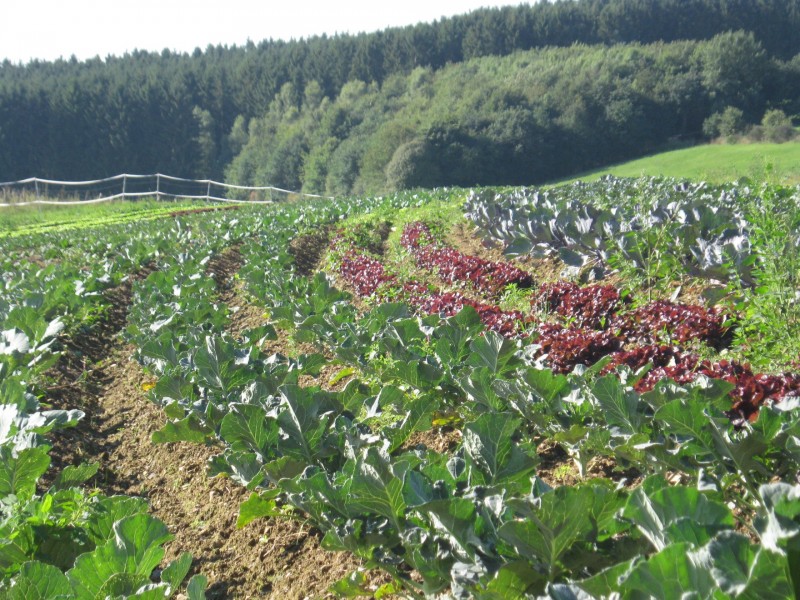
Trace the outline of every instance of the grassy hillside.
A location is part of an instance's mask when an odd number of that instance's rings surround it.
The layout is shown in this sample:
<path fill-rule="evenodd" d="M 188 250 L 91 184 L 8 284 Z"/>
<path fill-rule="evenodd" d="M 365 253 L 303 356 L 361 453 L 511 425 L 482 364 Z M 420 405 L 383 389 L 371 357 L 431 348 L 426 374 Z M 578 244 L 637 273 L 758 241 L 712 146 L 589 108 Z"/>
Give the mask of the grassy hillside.
<path fill-rule="evenodd" d="M 622 177 L 663 176 L 720 182 L 730 181 L 743 177 L 766 178 L 772 182 L 791 185 L 800 184 L 800 141 L 781 144 L 772 144 L 766 143 L 726 145 L 719 144 L 698 146 L 690 148 L 666 152 L 590 172 L 570 180 L 592 181 L 607 173 Z"/>

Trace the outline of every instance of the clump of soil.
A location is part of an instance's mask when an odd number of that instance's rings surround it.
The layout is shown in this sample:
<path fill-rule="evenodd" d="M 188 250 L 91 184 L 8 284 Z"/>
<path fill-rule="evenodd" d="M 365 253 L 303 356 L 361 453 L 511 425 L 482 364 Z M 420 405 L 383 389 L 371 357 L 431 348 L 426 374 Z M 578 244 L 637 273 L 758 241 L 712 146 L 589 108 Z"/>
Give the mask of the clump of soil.
<path fill-rule="evenodd" d="M 461 442 L 462 434 L 460 430 L 450 427 L 434 428 L 427 431 L 417 431 L 412 434 L 403 446 L 406 449 L 411 449 L 421 445 L 439 454 L 448 453 L 453 453 Z"/>
<path fill-rule="evenodd" d="M 238 244 L 225 249 L 223 252 L 213 255 L 206 265 L 206 271 L 215 281 L 220 294 L 220 300 L 225 301 L 225 293 L 230 292 L 233 286 L 234 276 L 241 267 L 243 260 L 240 249 L 242 244 Z"/>
<path fill-rule="evenodd" d="M 383 256 L 385 249 L 385 243 L 391 232 L 391 223 L 387 221 L 381 221 L 375 228 L 374 233 L 375 243 L 367 247 L 367 250 L 378 256 Z"/>
<path fill-rule="evenodd" d="M 288 252 L 294 259 L 297 273 L 303 276 L 309 276 L 314 274 L 317 270 L 318 265 L 328 247 L 329 239 L 329 232 L 325 229 L 318 231 L 298 236 L 292 239 L 289 245 Z"/>

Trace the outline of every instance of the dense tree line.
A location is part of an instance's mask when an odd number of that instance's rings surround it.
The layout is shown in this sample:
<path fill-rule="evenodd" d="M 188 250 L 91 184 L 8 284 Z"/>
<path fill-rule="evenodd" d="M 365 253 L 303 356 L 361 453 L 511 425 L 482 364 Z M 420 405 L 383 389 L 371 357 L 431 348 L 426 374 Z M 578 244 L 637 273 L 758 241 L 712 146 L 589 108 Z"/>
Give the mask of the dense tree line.
<path fill-rule="evenodd" d="M 500 57 L 537 48 L 705 40 L 727 31 L 748 30 L 771 67 L 791 80 L 800 50 L 800 0 L 563 0 L 555 2 L 475 11 L 466 15 L 369 34 L 325 36 L 290 42 L 270 40 L 241 47 L 211 47 L 190 54 L 137 51 L 125 56 L 88 60 L 35 61 L 25 65 L 0 63 L 0 181 L 35 175 L 64 178 L 92 178 L 123 172 L 170 172 L 180 176 L 220 176 L 249 138 L 272 134 L 276 106 L 292 107 L 302 114 L 327 97 L 333 105 L 364 84 L 368 92 L 382 97 L 402 79 L 437 79 L 440 70 L 482 57 Z M 550 121 L 545 113 L 523 122 L 519 116 L 484 127 L 472 123 L 430 131 L 427 145 L 419 146 L 418 123 L 397 124 L 380 135 L 402 141 L 411 157 L 446 147 L 452 154 L 481 142 L 489 128 L 505 138 L 543 127 L 549 137 L 564 132 L 580 136 L 586 120 L 578 106 Z M 333 136 L 322 143 L 351 158 L 329 166 L 312 136 L 281 133 L 281 152 L 287 173 L 300 171 L 319 181 L 319 168 L 346 170 L 348 160 L 361 169 L 361 139 Z M 704 101 L 719 104 L 715 97 L 730 97 L 733 91 L 711 81 L 715 75 L 706 69 L 703 82 L 682 82 L 686 98 L 694 98 L 696 84 L 707 91 Z M 776 95 L 786 88 L 785 77 L 774 83 L 761 79 L 762 90 L 743 111 L 755 110 L 755 105 L 783 101 Z M 710 107 L 681 102 L 677 135 L 694 131 L 698 114 Z M 503 102 L 512 113 L 515 97 L 528 91 L 510 90 Z M 720 63 L 719 80 L 740 65 Z M 315 189 L 321 186 L 287 174 L 282 183 L 293 180 Z M 333 129 L 360 131 L 353 123 L 340 122 Z M 524 146 L 531 142 L 519 138 L 514 144 Z M 644 138 L 645 146 L 662 138 Z M 397 178 L 403 166 L 398 156 Z M 406 141 L 409 126 L 415 135 Z M 622 98 L 614 106 L 626 105 Z"/>
<path fill-rule="evenodd" d="M 380 84 L 350 81 L 335 98 L 322 97 L 320 86 L 313 81 L 301 92 L 288 82 L 275 97 L 264 117 L 251 120 L 249 128 L 236 138 L 243 147 L 226 171 L 230 181 L 260 185 L 272 184 L 330 194 L 371 193 L 418 186 L 535 183 L 637 156 L 671 144 L 682 144 L 708 135 L 703 128 L 733 107 L 745 122 L 758 123 L 767 109 L 799 112 L 800 59 L 785 63 L 769 56 L 750 32 L 723 33 L 707 41 L 554 48 L 516 53 L 507 57 L 482 57 L 436 70 L 419 67 L 407 75 L 396 74 Z"/>

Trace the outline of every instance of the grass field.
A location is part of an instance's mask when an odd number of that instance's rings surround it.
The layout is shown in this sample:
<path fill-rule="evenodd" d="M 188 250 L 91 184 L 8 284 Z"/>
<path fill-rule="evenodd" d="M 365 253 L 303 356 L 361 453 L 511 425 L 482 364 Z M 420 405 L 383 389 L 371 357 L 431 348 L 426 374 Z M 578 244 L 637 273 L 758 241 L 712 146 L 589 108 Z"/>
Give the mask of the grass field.
<path fill-rule="evenodd" d="M 22 204 L 0 208 L 0 237 L 32 234 L 56 227 L 69 229 L 128 220 L 155 216 L 172 212 L 205 207 L 215 207 L 206 202 L 194 201 L 166 202 L 149 199 L 134 201 L 118 201 L 95 205 L 68 204 L 60 205 Z"/>
<path fill-rule="evenodd" d="M 568 179 L 573 180 L 593 181 L 606 174 L 622 177 L 663 176 L 708 181 L 718 183 L 735 180 L 744 177 L 765 179 L 773 183 L 792 185 L 800 183 L 800 142 L 792 142 L 781 144 L 712 144 L 661 153 L 617 165 L 606 167 Z"/>

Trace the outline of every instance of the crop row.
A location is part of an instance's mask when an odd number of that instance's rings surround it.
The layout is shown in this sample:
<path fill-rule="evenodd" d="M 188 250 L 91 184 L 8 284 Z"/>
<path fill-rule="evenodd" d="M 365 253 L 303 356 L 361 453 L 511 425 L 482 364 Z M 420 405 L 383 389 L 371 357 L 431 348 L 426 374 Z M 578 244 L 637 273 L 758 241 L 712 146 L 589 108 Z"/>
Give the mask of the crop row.
<path fill-rule="evenodd" d="M 415 222 L 405 226 L 401 239 L 401 244 L 412 253 L 419 268 L 436 271 L 441 279 L 447 283 L 469 284 L 478 290 L 496 297 L 510 284 L 514 284 L 521 288 L 531 287 L 532 277 L 524 271 L 508 263 L 498 263 L 462 253 L 444 244 L 436 242 L 428 226 L 421 222 Z"/>
<path fill-rule="evenodd" d="M 334 242 L 334 247 L 341 256 L 339 260 L 339 273 L 348 284 L 362 297 L 377 295 L 382 298 L 405 302 L 425 314 L 441 314 L 445 316 L 453 316 L 465 306 L 474 308 L 487 328 L 507 336 L 521 333 L 525 318 L 519 311 L 504 311 L 494 305 L 472 299 L 459 292 L 443 292 L 414 280 L 399 281 L 396 275 L 388 273 L 381 262 L 351 247 L 347 247 L 343 238 L 337 238 Z"/>
<path fill-rule="evenodd" d="M 48 256 L 50 264 L 40 267 L 34 261 L 22 262 L 14 251 L 4 252 L 0 284 L 0 520 L 0 595 L 7 598 L 100 597 L 113 593 L 114 597 L 141 597 L 148 593 L 165 599 L 178 592 L 191 566 L 192 555 L 186 554 L 162 568 L 161 577 L 150 578 L 164 556 L 163 544 L 172 538 L 163 523 L 147 514 L 147 501 L 137 498 L 89 493 L 80 486 L 97 475 L 98 463 L 68 465 L 57 473 L 49 472 L 52 431 L 75 425 L 85 414 L 75 409 L 47 410 L 53 368 L 61 356 L 72 352 L 69 339 L 88 333 L 110 307 L 104 293 L 122 282 L 159 252 L 162 244 L 143 229 L 129 224 L 99 238 L 80 239 L 55 232 L 13 240 L 13 244 L 28 243 L 28 251 Z M 191 598 L 203 598 L 204 578 L 194 577 L 187 590 Z"/>
<path fill-rule="evenodd" d="M 488 240 L 502 244 L 507 254 L 558 255 L 575 271 L 591 264 L 606 272 L 617 256 L 645 272 L 659 265 L 682 270 L 694 276 L 723 281 L 731 279 L 753 283 L 752 216 L 747 214 L 747 206 L 758 202 L 761 190 L 745 186 L 678 183 L 670 180 L 627 180 L 608 177 L 594 183 L 577 183 L 544 191 L 523 189 L 500 193 L 484 190 L 473 193 L 467 201 L 466 214 Z M 769 194 L 780 195 L 780 201 L 796 207 L 799 199 L 790 188 L 769 189 Z M 794 244 L 800 242 L 796 233 L 790 233 Z"/>
<path fill-rule="evenodd" d="M 753 419 L 764 402 L 800 393 L 800 374 L 767 375 L 754 373 L 749 366 L 732 361 L 710 362 L 680 349 L 680 345 L 699 340 L 720 350 L 729 343 L 733 319 L 721 310 L 657 300 L 630 310 L 631 296 L 622 299 L 615 287 L 605 285 L 581 286 L 568 282 L 541 285 L 531 304 L 540 311 L 550 311 L 561 317 L 565 323 L 539 322 L 516 311 L 503 311 L 496 306 L 465 297 L 458 292 L 442 293 L 387 273 L 382 263 L 350 246 L 342 252 L 343 237 L 335 242 L 341 255 L 340 273 L 359 295 L 398 299 L 406 302 L 421 313 L 451 316 L 467 305 L 475 308 L 488 328 L 508 336 L 518 335 L 531 336 L 537 346 L 533 354 L 557 373 L 569 373 L 579 365 L 589 367 L 604 359 L 610 362 L 603 372 L 610 372 L 622 364 L 636 370 L 650 368 L 635 385 L 638 392 L 650 391 L 661 379 L 670 378 L 682 383 L 693 381 L 701 375 L 733 383 L 731 415 L 738 419 Z M 482 288 L 496 294 L 503 289 L 496 286 L 497 282 L 531 283 L 530 275 L 505 263 L 496 263 L 460 253 L 435 242 L 427 227 L 417 221 L 403 231 L 402 244 L 411 250 L 421 268 L 436 270 L 449 283 L 496 282 Z"/>
<path fill-rule="evenodd" d="M 270 213 L 249 209 L 223 215 L 216 213 L 136 223 L 127 216 L 102 220 L 97 226 L 76 232 L 65 226 L 55 226 L 37 234 L 22 234 L 0 240 L 0 493 L 0 596 L 12 598 L 52 597 L 168 597 L 177 593 L 192 564 L 188 552 L 170 564 L 162 564 L 165 543 L 172 538 L 162 522 L 147 514 L 147 502 L 139 498 L 103 495 L 83 489 L 98 473 L 98 463 L 69 465 L 59 472 L 50 472 L 51 431 L 75 425 L 84 415 L 80 410 L 47 410 L 54 366 L 61 355 L 72 361 L 87 360 L 71 350 L 70 340 L 88 334 L 111 308 L 105 294 L 147 265 L 158 268 L 152 277 L 164 282 L 168 276 L 161 271 L 174 261 L 181 265 L 197 252 L 207 260 L 211 254 L 265 226 Z M 292 219 L 297 226 L 320 217 L 331 221 L 351 211 L 369 210 L 372 201 L 365 200 L 318 207 L 307 203 L 293 206 Z M 173 321 L 183 294 L 195 293 L 196 280 L 171 280 L 162 318 L 152 322 L 151 335 Z M 190 314 L 200 331 L 209 329 L 218 307 L 208 304 Z M 203 597 L 205 577 L 195 576 L 186 590 L 191 599 Z M 214 288 L 213 282 L 206 282 L 206 292 Z"/>

